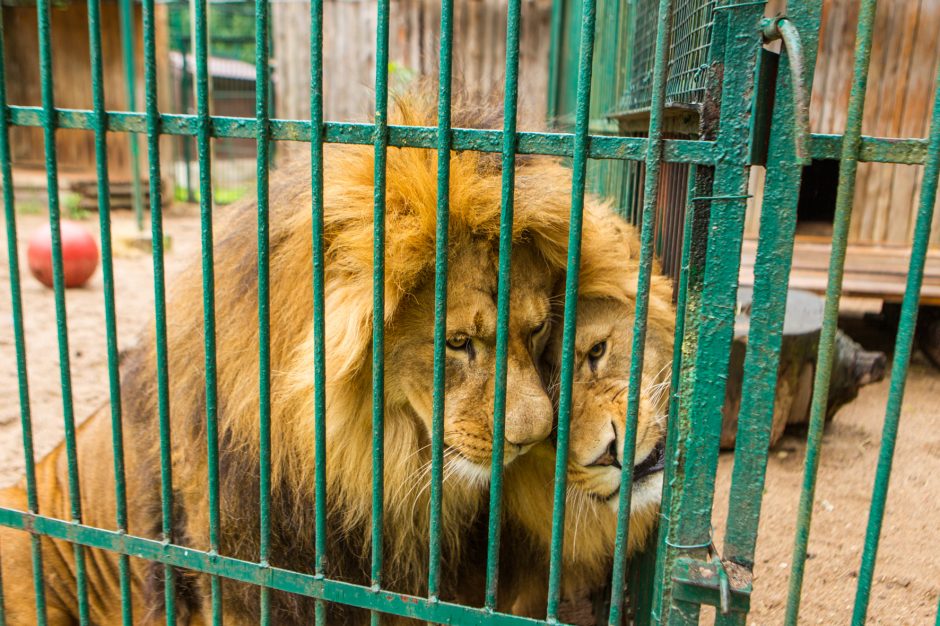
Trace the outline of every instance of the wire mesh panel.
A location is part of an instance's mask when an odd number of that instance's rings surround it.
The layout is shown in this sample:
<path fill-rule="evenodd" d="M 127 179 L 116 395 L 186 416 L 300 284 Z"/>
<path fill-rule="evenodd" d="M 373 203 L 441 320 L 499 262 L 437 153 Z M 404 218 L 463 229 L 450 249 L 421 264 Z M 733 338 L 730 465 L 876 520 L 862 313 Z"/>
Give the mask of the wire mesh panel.
<path fill-rule="evenodd" d="M 680 105 L 691 106 L 700 104 L 704 95 L 716 0 L 677 0 L 674 11 L 673 26 L 674 35 L 671 47 L 666 92 L 667 103 L 671 106 Z M 628 82 L 620 109 L 628 111 L 642 110 L 650 107 L 653 70 L 653 47 L 657 18 L 654 0 L 637 0 L 631 13 L 633 19 L 628 32 L 632 34 L 632 50 L 628 72 Z"/>

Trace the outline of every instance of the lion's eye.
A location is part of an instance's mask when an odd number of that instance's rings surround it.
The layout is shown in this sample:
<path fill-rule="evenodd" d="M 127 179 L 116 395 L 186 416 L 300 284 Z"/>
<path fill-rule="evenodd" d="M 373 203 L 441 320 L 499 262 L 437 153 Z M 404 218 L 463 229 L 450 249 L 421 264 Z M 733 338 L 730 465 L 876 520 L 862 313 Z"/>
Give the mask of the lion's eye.
<path fill-rule="evenodd" d="M 470 341 L 469 337 L 462 335 L 449 338 L 446 343 L 448 348 L 455 350 L 465 350 L 468 348 Z"/>
<path fill-rule="evenodd" d="M 546 327 L 546 322 L 543 320 L 540 324 L 533 329 L 531 334 L 534 336 L 539 335 Z"/>
<path fill-rule="evenodd" d="M 607 345 L 607 341 L 602 341 L 592 346 L 589 352 L 588 356 L 591 360 L 596 361 L 603 357 L 606 352 Z"/>

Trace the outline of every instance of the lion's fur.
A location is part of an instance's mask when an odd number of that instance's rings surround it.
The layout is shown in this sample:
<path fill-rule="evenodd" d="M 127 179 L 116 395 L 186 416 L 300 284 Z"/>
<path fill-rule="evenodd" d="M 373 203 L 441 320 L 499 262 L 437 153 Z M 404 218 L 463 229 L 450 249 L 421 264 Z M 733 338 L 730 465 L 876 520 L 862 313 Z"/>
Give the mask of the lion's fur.
<path fill-rule="evenodd" d="M 593 222 L 603 227 L 599 237 L 584 246 L 584 267 L 599 270 L 581 274 L 571 420 L 562 589 L 563 597 L 572 601 L 602 586 L 610 575 L 618 516 L 608 503 L 594 498 L 593 474 L 581 464 L 597 458 L 597 441 L 612 422 L 622 434 L 626 416 L 627 386 L 638 278 L 640 242 L 635 229 L 600 205 L 592 204 Z M 544 617 L 553 501 L 551 486 L 554 479 L 555 451 L 546 441 L 507 469 L 506 519 L 513 541 L 506 544 L 503 604 L 507 610 L 535 617 Z M 642 460 L 664 436 L 667 396 L 664 384 L 668 384 L 674 329 L 671 282 L 654 265 L 650 288 L 646 354 L 638 425 L 637 458 Z M 609 349 L 617 352 L 616 373 L 601 386 L 594 385 L 581 366 L 592 341 L 591 330 L 611 330 Z M 628 556 L 643 547 L 655 525 L 659 507 L 648 503 L 638 507 L 635 496 L 629 522 Z M 547 355 L 552 369 L 557 376 L 561 343 L 561 325 L 556 325 Z"/>
<path fill-rule="evenodd" d="M 371 375 L 374 163 L 372 147 L 331 146 L 326 150 L 324 184 L 325 318 L 328 533 L 327 576 L 365 584 L 369 581 L 371 470 Z M 312 220 L 309 166 L 301 162 L 272 177 L 270 196 L 270 332 L 272 565 L 309 572 L 313 565 L 314 520 Z M 259 428 L 259 382 L 256 253 L 256 205 L 246 200 L 216 227 L 214 267 L 216 378 L 221 506 L 220 553 L 243 559 L 258 560 Z M 207 489 L 205 346 L 202 279 L 196 259 L 188 271 L 169 280 L 167 366 L 172 447 L 174 542 L 208 550 L 209 507 Z M 384 326 L 391 342 L 401 332 L 401 311 L 415 309 L 433 282 L 437 175 L 437 154 L 432 150 L 388 148 Z M 385 587 L 422 594 L 426 580 L 427 490 L 413 489 L 429 457 L 426 430 L 411 416 L 401 414 L 410 397 L 404 389 L 387 387 L 385 429 Z M 131 534 L 160 537 L 159 448 L 157 434 L 160 373 L 152 323 L 137 347 L 130 350 L 121 369 Z M 553 283 L 562 273 L 567 245 L 571 182 L 569 172 L 553 158 L 520 158 L 516 167 L 514 234 L 519 261 L 514 256 L 514 278 L 520 286 L 538 275 Z M 455 151 L 450 170 L 451 287 L 494 262 L 499 230 L 501 175 L 498 155 Z M 115 505 L 108 432 L 110 412 L 103 408 L 80 427 L 78 440 L 85 523 L 113 528 Z M 446 484 L 443 515 L 445 565 L 459 566 L 461 538 L 483 504 L 483 485 L 449 480 Z M 51 624 L 70 624 L 75 615 L 74 560 L 69 545 L 44 539 Z M 40 491 L 40 511 L 68 519 L 67 475 L 62 445 L 39 463 L 39 473 L 48 479 Z M 90 581 L 94 622 L 112 623 L 117 607 L 116 556 L 89 550 L 96 571 L 106 573 Z M 132 562 L 136 621 L 162 619 L 162 565 Z M 228 582 L 224 583 L 226 623 L 256 622 L 258 589 Z M 175 582 L 181 617 L 207 611 L 208 584 L 202 577 L 179 570 Z M 433 102 L 413 96 L 398 102 L 396 123 L 435 125 Z M 27 577 L 4 577 L 5 596 L 24 617 L 11 623 L 29 623 L 33 596 Z M 25 534 L 4 530 L 2 562 L 26 566 L 30 545 Z M 275 593 L 274 621 L 287 624 L 308 613 L 307 599 Z M 581 278 L 586 287 L 609 284 L 608 266 L 586 255 Z M 583 227 L 586 246 L 603 236 L 606 225 L 589 210 Z M 22 485 L 0 495 L 3 502 L 22 509 Z M 353 621 L 359 614 L 336 611 L 331 621 Z M 524 403 L 510 383 L 508 405 Z M 475 424 L 485 441 L 488 424 Z M 460 258 L 477 252 L 476 265 Z M 430 372 L 430 364 L 424 356 L 420 366 Z"/>

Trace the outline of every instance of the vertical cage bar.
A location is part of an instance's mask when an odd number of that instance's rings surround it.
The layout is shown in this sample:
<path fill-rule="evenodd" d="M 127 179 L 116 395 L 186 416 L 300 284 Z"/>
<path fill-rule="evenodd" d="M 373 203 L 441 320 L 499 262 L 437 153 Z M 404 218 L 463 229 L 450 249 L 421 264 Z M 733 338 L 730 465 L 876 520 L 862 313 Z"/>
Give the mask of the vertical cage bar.
<path fill-rule="evenodd" d="M 437 212 L 436 221 L 434 353 L 434 363 L 430 502 L 428 595 L 433 601 L 439 598 L 440 568 L 441 514 L 443 479 L 444 394 L 446 363 L 446 338 L 449 205 L 450 173 L 453 19 L 453 0 L 442 0 L 441 5 L 437 145 L 438 154 L 437 169 Z"/>
<path fill-rule="evenodd" d="M 710 60 L 721 79 L 716 146 L 723 154 L 715 169 L 711 194 L 692 199 L 708 203 L 708 218 L 703 275 L 695 296 L 695 314 L 698 319 L 695 353 L 688 369 L 683 366 L 682 398 L 689 400 L 680 404 L 678 415 L 680 435 L 675 455 L 677 463 L 664 478 L 674 481 L 670 493 L 669 513 L 671 517 L 662 566 L 662 602 L 657 601 L 663 621 L 672 624 L 693 624 L 699 621 L 699 605 L 673 599 L 672 570 L 679 556 L 706 559 L 712 542 L 711 517 L 719 447 L 719 438 L 733 330 L 749 176 L 750 147 L 742 138 L 747 135 L 751 117 L 754 70 L 762 42 L 759 27 L 763 12 L 762 4 L 741 3 L 728 5 L 716 19 Z M 702 120 L 704 134 L 715 120 L 706 117 Z"/>
<path fill-rule="evenodd" d="M 493 440 L 492 446 L 485 598 L 485 607 L 494 611 L 497 599 L 502 493 L 506 399 L 508 329 L 510 306 L 512 235 L 514 200 L 518 84 L 521 0 L 509 0 L 507 10 L 507 24 L 503 127 L 501 157 L 502 177 L 498 269 L 496 354 L 494 392 Z"/>
<path fill-rule="evenodd" d="M 71 383 L 70 359 L 64 286 L 57 162 L 55 139 L 57 116 L 54 106 L 53 73 L 50 33 L 50 9 L 49 0 L 37 0 L 37 9 L 42 109 L 42 119 L 51 237 L 53 280 L 59 357 L 67 464 L 69 501 L 72 521 L 81 522 L 81 508 L 73 401 Z M 74 543 L 76 587 L 80 621 L 83 625 L 89 623 L 89 612 L 85 561 L 83 546 Z"/>
<path fill-rule="evenodd" d="M 692 202 L 699 180 L 699 166 L 693 164 L 689 169 L 686 190 L 686 200 L 683 224 L 682 250 L 678 278 L 673 357 L 670 380 L 670 389 L 665 452 L 666 465 L 664 469 L 663 491 L 661 499 L 660 523 L 656 548 L 656 571 L 653 582 L 653 618 L 660 614 L 657 605 L 660 595 L 661 572 L 658 568 L 663 562 L 665 542 L 669 529 L 671 494 L 671 473 L 679 438 L 678 415 L 681 396 L 680 392 L 681 374 L 684 365 L 685 345 L 689 338 L 695 336 L 694 331 L 687 334 L 687 312 L 689 308 L 690 277 L 692 273 L 693 231 L 695 223 L 696 211 L 702 203 Z M 622 602 L 610 606 L 622 607 Z"/>
<path fill-rule="evenodd" d="M 694 197 L 698 166 L 693 164 L 689 167 L 686 188 L 686 200 L 683 221 L 683 236 L 681 242 L 681 256 L 678 279 L 674 340 L 674 346 L 681 346 L 683 340 L 685 328 L 689 275 L 689 266 L 691 251 L 691 238 L 694 209 L 694 205 L 691 199 Z M 668 424 L 673 423 L 677 412 L 680 398 L 678 393 L 679 389 L 679 378 L 682 362 L 682 349 L 674 349 L 670 380 L 669 411 Z M 669 487 L 665 484 L 664 489 Z"/>
<path fill-rule="evenodd" d="M 902 307 L 893 360 L 889 395 L 875 480 L 852 620 L 853 626 L 860 626 L 865 623 L 876 559 L 884 515 L 894 452 L 917 319 L 922 284 L 940 173 L 940 72 L 939 70 L 920 200 L 916 220 L 908 277 Z"/>
<path fill-rule="evenodd" d="M 322 73 L 323 51 L 323 0 L 312 0 L 310 18 L 311 30 L 310 56 L 311 76 L 311 193 L 313 265 L 314 387 L 315 473 L 315 574 L 319 577 L 325 576 L 326 558 L 327 506 L 326 499 L 326 421 L 325 360 L 324 248 L 323 243 L 324 218 L 323 176 L 323 86 Z M 326 626 L 326 606 L 323 600 L 317 599 L 315 607 L 315 626 Z"/>
<path fill-rule="evenodd" d="M 17 237 L 16 217 L 9 137 L 9 116 L 7 107 L 5 47 L 2 18 L 0 20 L 0 113 L 2 117 L 2 127 L 0 131 L 0 175 L 2 179 L 3 206 L 5 216 L 13 332 L 16 358 L 18 393 L 24 458 L 27 501 L 29 512 L 37 515 L 39 511 L 36 483 L 26 352 Z M 46 625 L 46 610 L 41 541 L 39 535 L 31 534 L 31 554 L 37 623 L 41 626 Z"/>
<path fill-rule="evenodd" d="M 159 141 L 160 133 L 160 115 L 158 110 L 157 89 L 154 0 L 142 0 L 145 88 L 145 110 L 147 122 L 147 143 L 149 174 L 149 191 L 154 292 L 158 422 L 160 443 L 161 536 L 165 543 L 173 542 L 173 527 L 172 514 L 173 502 L 168 365 L 163 222 Z M 175 595 L 175 571 L 170 565 L 164 565 L 164 600 L 167 626 L 174 626 L 176 622 Z"/>
<path fill-rule="evenodd" d="M 673 493 L 681 488 L 681 470 L 679 452 L 689 433 L 690 425 L 687 419 L 683 419 L 683 398 L 690 397 L 693 379 L 694 357 L 698 344 L 700 321 L 698 310 L 701 305 L 708 227 L 709 207 L 707 202 L 695 199 L 696 193 L 707 196 L 712 188 L 714 169 L 697 165 L 694 178 L 689 181 L 689 194 L 686 224 L 689 231 L 684 237 L 684 244 L 688 246 L 688 253 L 683 267 L 684 279 L 681 304 L 678 308 L 675 350 L 671 386 L 673 393 L 667 430 L 663 487 L 654 581 L 652 616 L 654 623 L 663 623 L 664 595 L 672 578 L 665 573 L 674 526 L 672 519 L 672 507 L 678 505 Z M 681 325 L 682 335 L 678 332 Z"/>
<path fill-rule="evenodd" d="M 132 0 L 119 0 L 119 15 L 121 44 L 125 74 L 125 81 L 128 111 L 137 111 L 136 100 L 136 76 L 134 36 L 134 14 Z M 138 137 L 136 133 L 128 133 L 131 162 L 131 174 L 133 207 L 138 231 L 143 231 L 143 212 L 141 192 L 139 147 Z"/>
<path fill-rule="evenodd" d="M 372 402 L 373 453 L 372 466 L 372 549 L 371 584 L 376 591 L 380 588 L 382 579 L 384 513 L 383 509 L 384 489 L 384 331 L 385 289 L 384 281 L 386 164 L 388 138 L 389 0 L 379 0 L 377 4 L 375 103 L 374 160 L 373 283 Z M 380 613 L 373 611 L 371 615 L 371 623 L 376 626 L 380 623 Z"/>
<path fill-rule="evenodd" d="M 120 531 L 127 532 L 127 504 L 120 381 L 118 362 L 117 329 L 115 310 L 114 277 L 111 239 L 110 194 L 108 169 L 105 101 L 99 0 L 88 0 L 87 6 L 90 49 L 90 61 L 94 118 L 94 136 L 102 267 L 103 289 L 112 435 L 112 445 L 115 485 L 116 525 Z M 122 622 L 129 626 L 132 622 L 129 556 L 122 554 L 118 556 Z"/>
<path fill-rule="evenodd" d="M 549 50 L 547 115 L 549 123 L 553 125 L 558 115 L 560 78 L 562 61 L 562 37 L 564 6 L 566 0 L 553 0 L 550 18 L 550 46 Z"/>
<path fill-rule="evenodd" d="M 220 547 L 220 528 L 217 391 L 215 313 L 215 293 L 211 169 L 211 142 L 212 121 L 210 117 L 208 64 L 207 0 L 194 0 L 195 61 L 196 77 L 197 157 L 199 164 L 199 196 L 201 228 L 205 362 L 206 421 L 209 516 L 209 541 L 211 554 L 218 554 Z M 222 588 L 218 576 L 212 575 L 211 580 L 211 604 L 212 622 L 214 626 L 220 625 L 222 620 Z"/>
<path fill-rule="evenodd" d="M 854 198 L 860 144 L 877 0 L 863 0 L 860 9 L 856 41 L 852 88 L 850 95 L 845 133 L 843 138 L 832 240 L 832 247 L 823 324 L 820 335 L 811 407 L 808 441 L 804 467 L 804 478 L 800 498 L 785 621 L 788 626 L 795 626 L 798 619 L 819 460 L 832 369 L 840 299 L 851 214 Z"/>
<path fill-rule="evenodd" d="M 577 94 L 573 143 L 572 187 L 566 280 L 558 416 L 557 441 L 548 593 L 547 618 L 550 622 L 558 619 L 563 561 L 569 434 L 571 414 L 571 390 L 573 382 L 582 227 L 588 159 L 588 137 L 590 121 L 590 102 L 596 14 L 596 0 L 582 0 L 582 5 Z"/>
<path fill-rule="evenodd" d="M 800 156 L 795 151 L 794 134 L 798 132 L 793 123 L 795 108 L 806 105 L 795 100 L 788 66 L 800 58 L 785 46 L 778 71 L 775 106 L 768 149 L 769 155 L 754 272 L 754 288 L 743 382 L 723 558 L 753 569 L 773 416 L 777 377 L 792 258 L 802 171 Z M 809 94 L 813 80 L 822 0 L 791 2 L 787 15 L 804 35 L 802 54 L 804 83 Z M 746 614 L 718 615 L 717 623 L 726 626 L 745 623 Z"/>
<path fill-rule="evenodd" d="M 261 564 L 267 566 L 269 562 L 270 541 L 271 439 L 270 344 L 270 305 L 269 282 L 270 278 L 269 245 L 269 171 L 270 164 L 269 99 L 268 79 L 269 71 L 268 31 L 269 13 L 268 0 L 255 0 L 255 102 L 257 129 L 256 134 L 257 222 L 258 321 L 259 327 L 259 528 L 260 535 L 259 556 Z M 270 622 L 270 588 L 262 586 L 260 590 L 260 623 L 265 626 Z"/>
<path fill-rule="evenodd" d="M 660 0 L 655 54 L 651 114 L 648 135 L 641 226 L 641 245 L 629 383 L 628 399 L 623 447 L 620 489 L 618 507 L 618 520 L 615 544 L 609 624 L 613 626 L 621 623 L 631 500 L 638 417 L 647 326 L 647 319 L 654 250 L 654 232 L 661 187 L 660 183 L 662 166 L 663 125 L 669 49 L 671 42 L 674 0 Z"/>

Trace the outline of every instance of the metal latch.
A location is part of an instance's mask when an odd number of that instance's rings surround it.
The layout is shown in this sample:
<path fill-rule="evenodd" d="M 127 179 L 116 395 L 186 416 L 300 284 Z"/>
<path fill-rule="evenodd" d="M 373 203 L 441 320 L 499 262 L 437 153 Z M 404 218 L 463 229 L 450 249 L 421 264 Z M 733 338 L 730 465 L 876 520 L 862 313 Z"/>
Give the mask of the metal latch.
<path fill-rule="evenodd" d="M 689 558 L 680 558 L 675 563 L 672 576 L 674 599 L 695 604 L 716 606 L 723 615 L 732 612 L 745 613 L 750 609 L 751 573 L 749 569 L 729 561 L 723 561 L 717 558 L 708 561 Z"/>
<path fill-rule="evenodd" d="M 794 139 L 796 156 L 802 164 L 807 165 L 811 162 L 808 145 L 809 137 L 809 96 L 806 90 L 804 80 L 804 55 L 800 36 L 798 31 L 792 22 L 784 16 L 780 16 L 773 18 L 765 19 L 762 23 L 762 33 L 766 41 L 781 40 L 788 56 L 789 62 L 794 108 Z"/>

